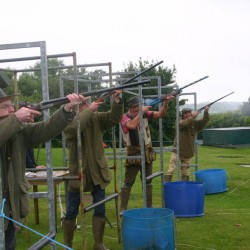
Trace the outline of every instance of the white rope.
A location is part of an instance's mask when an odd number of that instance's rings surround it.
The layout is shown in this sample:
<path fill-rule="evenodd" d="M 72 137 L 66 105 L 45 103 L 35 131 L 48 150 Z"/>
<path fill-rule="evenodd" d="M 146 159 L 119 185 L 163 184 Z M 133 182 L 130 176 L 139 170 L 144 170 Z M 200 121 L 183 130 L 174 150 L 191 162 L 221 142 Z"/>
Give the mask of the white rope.
<path fill-rule="evenodd" d="M 65 210 L 63 208 L 61 199 L 60 190 L 60 184 L 57 185 L 59 186 L 58 189 L 59 189 L 58 192 L 58 200 L 60 209 L 61 219 L 63 218 L 65 214 Z"/>

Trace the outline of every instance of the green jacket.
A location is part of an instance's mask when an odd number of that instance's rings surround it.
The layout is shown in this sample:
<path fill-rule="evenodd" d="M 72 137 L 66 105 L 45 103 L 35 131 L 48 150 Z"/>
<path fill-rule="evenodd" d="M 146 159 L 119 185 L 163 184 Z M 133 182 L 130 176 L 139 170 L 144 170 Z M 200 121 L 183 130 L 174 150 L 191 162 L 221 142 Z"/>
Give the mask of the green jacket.
<path fill-rule="evenodd" d="M 114 102 L 110 111 L 106 112 L 93 112 L 89 107 L 80 112 L 79 116 L 81 135 L 81 150 L 83 181 L 83 187 L 84 191 L 90 191 L 93 189 L 93 185 L 100 185 L 103 189 L 111 182 L 111 175 L 109 170 L 107 157 L 105 155 L 103 145 L 103 134 L 105 130 L 110 128 L 119 123 L 123 115 L 123 103 L 119 104 Z M 73 121 L 64 131 L 69 152 L 69 167 L 70 175 L 75 176 L 79 176 L 79 165 L 77 151 L 77 116 Z M 68 186 L 70 192 L 80 192 L 80 180 L 70 180 Z"/>
<path fill-rule="evenodd" d="M 196 137 L 197 132 L 201 130 L 205 127 L 209 120 L 209 115 L 207 111 L 204 111 L 203 119 L 197 120 L 191 117 L 187 119 L 180 119 L 179 124 L 179 151 L 180 157 L 189 158 L 193 157 L 194 155 L 194 149 L 195 151 L 194 145 Z M 173 146 L 176 147 L 176 137 Z M 176 152 L 176 150 L 173 151 Z"/>
<path fill-rule="evenodd" d="M 43 143 L 56 136 L 65 128 L 74 117 L 74 113 L 67 113 L 61 108 L 51 116 L 48 120 L 36 123 L 20 123 L 14 114 L 0 120 L 0 161 L 3 196 L 6 200 L 4 210 L 5 215 L 9 217 L 11 212 L 12 218 L 20 223 L 22 218 L 26 217 L 30 211 L 28 191 L 30 186 L 25 176 L 26 160 L 26 149 L 35 147 L 42 143 Z M 8 220 L 5 220 L 5 229 L 7 229 Z M 15 224 L 14 224 L 17 228 L 19 227 Z"/>

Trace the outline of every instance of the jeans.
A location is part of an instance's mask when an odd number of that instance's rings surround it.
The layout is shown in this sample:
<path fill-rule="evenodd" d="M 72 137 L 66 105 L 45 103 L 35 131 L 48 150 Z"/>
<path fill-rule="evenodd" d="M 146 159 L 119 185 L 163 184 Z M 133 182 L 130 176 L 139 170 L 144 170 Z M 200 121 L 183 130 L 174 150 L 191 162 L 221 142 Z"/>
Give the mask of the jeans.
<path fill-rule="evenodd" d="M 65 219 L 69 220 L 71 219 L 75 219 L 77 216 L 79 212 L 80 200 L 80 192 L 69 192 L 68 195 L 67 208 L 65 216 Z M 91 193 L 93 201 L 93 203 L 96 203 L 104 199 L 105 197 L 105 189 L 102 189 L 100 185 L 96 185 L 98 186 L 94 186 L 94 188 L 92 192 Z M 94 216 L 105 218 L 105 212 L 106 214 L 105 207 L 105 203 L 102 204 L 94 208 Z"/>

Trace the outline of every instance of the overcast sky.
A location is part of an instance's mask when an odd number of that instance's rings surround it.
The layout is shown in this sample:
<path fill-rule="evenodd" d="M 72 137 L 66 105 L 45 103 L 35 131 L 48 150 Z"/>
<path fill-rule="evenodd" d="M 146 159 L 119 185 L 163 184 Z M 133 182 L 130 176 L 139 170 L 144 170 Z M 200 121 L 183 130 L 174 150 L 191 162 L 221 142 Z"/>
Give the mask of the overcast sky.
<path fill-rule="evenodd" d="M 52 54 L 76 52 L 78 64 L 82 64 L 112 62 L 113 71 L 122 71 L 129 61 L 137 63 L 140 57 L 144 60 L 165 61 L 162 65 L 172 68 L 174 64 L 177 70 L 176 79 L 180 87 L 208 75 L 210 77 L 185 90 L 185 92 L 197 92 L 197 102 L 212 101 L 235 90 L 235 93 L 223 100 L 246 102 L 250 96 L 250 31 L 249 27 L 250 21 L 250 0 L 244 0 L 125 0 L 74 0 L 70 1 L 62 0 L 58 1 L 54 0 L 49 1 L 35 0 L 10 0 L 1 2 L 0 44 L 46 41 L 47 54 Z M 0 51 L 0 58 L 39 55 L 39 51 L 31 49 Z M 10 64 L 11 67 L 19 67 L 19 65 Z M 32 65 L 35 63 L 29 61 L 28 64 Z"/>

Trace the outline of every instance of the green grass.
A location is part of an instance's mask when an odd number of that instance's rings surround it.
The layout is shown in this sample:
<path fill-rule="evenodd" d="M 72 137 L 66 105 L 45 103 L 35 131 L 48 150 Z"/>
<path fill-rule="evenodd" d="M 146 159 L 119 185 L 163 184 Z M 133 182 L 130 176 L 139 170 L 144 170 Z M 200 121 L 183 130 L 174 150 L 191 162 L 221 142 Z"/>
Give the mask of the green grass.
<path fill-rule="evenodd" d="M 205 201 L 204 216 L 187 218 L 175 218 L 176 224 L 175 228 L 176 232 L 176 248 L 179 250 L 194 249 L 215 250 L 245 250 L 250 249 L 250 201 L 249 197 L 250 191 L 250 168 L 240 166 L 240 164 L 246 164 L 250 165 L 250 148 L 225 148 L 227 149 L 211 147 L 199 146 L 199 170 L 211 168 L 222 168 L 226 170 L 228 177 L 227 183 L 228 191 L 220 194 L 205 195 Z M 118 233 L 115 212 L 115 201 L 113 200 L 106 203 L 107 211 L 107 216 L 112 226 L 106 225 L 105 236 L 104 240 L 109 249 L 116 250 L 123 249 L 122 244 L 118 243 Z M 30 200 L 32 211 L 24 223 L 29 227 L 43 234 L 48 233 L 49 229 L 48 209 L 47 200 L 40 198 L 40 225 L 34 225 L 33 200 Z M 27 249 L 41 237 L 25 229 L 23 229 L 18 233 L 17 240 L 18 249 Z M 143 207 L 142 190 L 139 175 L 133 188 L 129 204 L 129 208 L 136 208 Z M 158 177 L 153 180 L 153 199 L 154 207 L 161 207 L 162 202 L 161 195 L 161 187 L 160 178 Z M 86 239 L 87 249 L 93 249 L 93 242 L 91 224 L 92 210 L 85 215 L 86 234 Z M 82 244 L 82 229 L 77 229 L 75 233 L 74 242 L 74 249 L 83 249 Z M 53 149 L 53 162 L 55 166 L 62 166 L 61 149 Z M 56 240 L 63 243 L 63 234 L 60 225 L 60 210 L 58 206 L 58 230 Z M 166 152 L 164 155 L 164 167 L 166 168 L 168 164 L 170 153 Z M 111 183 L 107 189 L 107 194 L 114 193 L 114 183 Z M 39 164 L 44 164 L 44 152 L 41 151 L 39 157 Z M 154 171 L 159 171 L 159 156 L 157 160 L 154 164 Z M 64 207 L 64 192 L 61 191 L 62 198 Z M 117 178 L 118 187 L 120 190 L 119 176 Z M 81 219 L 79 215 L 78 224 L 81 225 Z M 84 206 L 90 205 L 90 201 L 87 201 Z M 190 180 L 194 180 L 193 172 Z M 49 246 L 44 249 L 50 249 Z M 60 246 L 56 249 L 62 249 Z"/>

